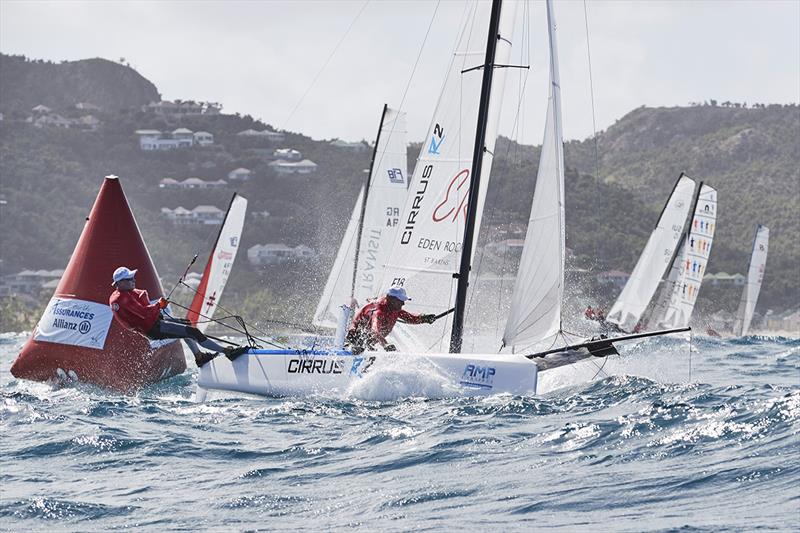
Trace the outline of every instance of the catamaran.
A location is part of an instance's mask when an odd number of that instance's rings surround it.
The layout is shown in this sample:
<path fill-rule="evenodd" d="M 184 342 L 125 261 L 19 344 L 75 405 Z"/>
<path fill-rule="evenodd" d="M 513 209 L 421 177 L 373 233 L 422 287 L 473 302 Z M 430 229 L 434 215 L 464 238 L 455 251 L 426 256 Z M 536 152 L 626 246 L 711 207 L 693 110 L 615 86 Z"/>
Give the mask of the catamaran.
<path fill-rule="evenodd" d="M 223 390 L 265 395 L 346 394 L 368 376 L 383 369 L 411 368 L 442 379 L 449 395 L 481 395 L 501 392 L 528 396 L 537 392 L 538 373 L 597 357 L 616 354 L 615 342 L 689 329 L 685 328 L 568 344 L 562 326 L 565 251 L 564 212 L 564 174 L 560 87 L 553 4 L 546 0 L 550 56 L 550 83 L 545 133 L 527 235 L 500 353 L 463 353 L 462 346 L 469 275 L 492 162 L 505 75 L 509 62 L 516 3 L 505 6 L 497 0 L 490 3 L 472 2 L 453 55 L 442 91 L 418 158 L 380 287 L 404 287 L 412 297 L 415 310 L 442 315 L 444 319 L 426 328 L 417 328 L 420 350 L 388 353 L 369 350 L 357 356 L 346 350 L 275 350 L 253 349 L 232 361 L 220 356 L 199 369 L 197 400 L 202 400 L 208 390 Z M 405 379 L 402 371 L 394 374 L 395 379 Z M 441 313 L 452 308 L 452 316 Z"/>
<path fill-rule="evenodd" d="M 695 180 L 682 173 L 676 182 L 655 227 L 626 284 L 610 310 L 606 321 L 614 325 L 622 331 L 632 332 L 641 327 L 640 322 L 667 270 L 675 260 L 683 237 L 689 211 L 692 205 L 696 187 Z"/>
<path fill-rule="evenodd" d="M 734 327 L 734 334 L 738 336 L 748 335 L 763 279 L 767 257 L 769 240 L 769 228 L 760 224 L 756 227 L 748 273 L 747 282 L 743 290 Z"/>
<path fill-rule="evenodd" d="M 682 237 L 679 249 L 672 262 L 668 277 L 662 287 L 661 292 L 647 322 L 652 327 L 675 328 L 688 326 L 695 306 L 712 247 L 716 227 L 717 207 L 717 190 L 701 182 L 694 200 L 691 223 Z"/>

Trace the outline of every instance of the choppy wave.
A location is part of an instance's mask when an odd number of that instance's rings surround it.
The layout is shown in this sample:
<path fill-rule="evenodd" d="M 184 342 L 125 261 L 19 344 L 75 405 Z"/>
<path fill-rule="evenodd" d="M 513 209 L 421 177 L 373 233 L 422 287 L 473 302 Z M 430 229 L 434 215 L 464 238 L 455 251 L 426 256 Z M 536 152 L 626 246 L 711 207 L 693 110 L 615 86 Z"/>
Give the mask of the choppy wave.
<path fill-rule="evenodd" d="M 533 398 L 502 395 L 479 398 L 449 398 L 442 381 L 421 369 L 417 380 L 397 379 L 398 368 L 359 383 L 346 397 L 270 399 L 228 396 L 199 405 L 193 401 L 195 374 L 193 370 L 127 397 L 82 384 L 62 388 L 15 380 L 8 371 L 24 337 L 7 335 L 0 339 L 0 530 L 88 531 L 133 528 L 144 530 L 289 530 L 352 529 L 396 531 L 495 528 L 507 530 L 690 531 L 796 530 L 800 513 L 800 341 L 782 338 L 694 339 L 691 353 L 684 342 L 639 343 L 603 367 L 593 366 L 557 377 L 545 394 Z"/>

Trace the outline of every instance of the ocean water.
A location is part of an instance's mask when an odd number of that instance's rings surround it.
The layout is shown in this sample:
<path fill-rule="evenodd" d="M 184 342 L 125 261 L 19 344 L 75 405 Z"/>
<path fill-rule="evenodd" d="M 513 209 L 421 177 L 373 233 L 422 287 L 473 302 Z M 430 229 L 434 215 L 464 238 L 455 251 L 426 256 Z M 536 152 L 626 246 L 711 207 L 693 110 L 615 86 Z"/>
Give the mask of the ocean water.
<path fill-rule="evenodd" d="M 225 531 L 282 530 L 451 531 L 456 530 L 539 531 L 798 531 L 800 518 L 800 341 L 782 338 L 694 339 L 692 350 L 678 342 L 642 343 L 580 377 L 578 368 L 542 380 L 544 394 L 533 398 L 502 395 L 467 399 L 409 399 L 395 382 L 394 397 L 376 400 L 367 394 L 341 398 L 262 398 L 227 396 L 196 405 L 193 400 L 196 369 L 127 397 L 82 384 L 61 388 L 13 379 L 8 370 L 25 337 L 8 334 L 0 339 L 0 528 L 5 531 Z"/>

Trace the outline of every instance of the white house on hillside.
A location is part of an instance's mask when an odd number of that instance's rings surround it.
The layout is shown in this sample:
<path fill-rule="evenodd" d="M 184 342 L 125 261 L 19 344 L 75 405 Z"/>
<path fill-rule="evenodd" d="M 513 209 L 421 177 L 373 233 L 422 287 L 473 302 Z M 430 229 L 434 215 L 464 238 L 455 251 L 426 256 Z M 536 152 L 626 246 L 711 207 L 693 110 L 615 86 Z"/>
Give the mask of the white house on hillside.
<path fill-rule="evenodd" d="M 744 275 L 737 273 L 732 275 L 725 272 L 721 272 L 714 274 L 706 274 L 703 278 L 703 282 L 712 286 L 743 286 L 746 282 L 746 278 Z"/>
<path fill-rule="evenodd" d="M 224 218 L 225 212 L 214 206 L 206 205 L 200 205 L 191 210 L 188 210 L 180 206 L 174 209 L 170 209 L 165 207 L 161 209 L 162 215 L 174 223 L 179 225 L 183 224 L 194 225 L 218 225 L 222 224 Z"/>
<path fill-rule="evenodd" d="M 191 129 L 184 128 L 179 128 L 171 131 L 172 138 L 178 140 L 181 147 L 189 147 L 193 146 L 194 142 L 194 135 Z"/>
<path fill-rule="evenodd" d="M 53 112 L 52 114 L 41 115 L 36 118 L 32 117 L 29 117 L 28 121 L 38 128 L 48 127 L 69 128 L 73 125 L 73 121 Z"/>
<path fill-rule="evenodd" d="M 314 250 L 304 245 L 299 245 L 295 247 L 290 247 L 281 243 L 273 244 L 256 245 L 248 249 L 248 261 L 254 266 L 260 266 L 280 263 L 291 260 L 307 260 L 316 257 Z"/>
<path fill-rule="evenodd" d="M 234 180 L 246 181 L 250 179 L 252 171 L 246 168 L 240 167 L 228 173 L 229 180 L 236 181 Z"/>
<path fill-rule="evenodd" d="M 245 137 L 258 138 L 263 138 L 269 141 L 274 142 L 278 142 L 283 141 L 285 137 L 284 133 L 268 131 L 267 129 L 259 131 L 251 129 L 247 129 L 237 133 L 237 136 Z"/>
<path fill-rule="evenodd" d="M 194 133 L 190 130 L 186 128 L 179 128 L 166 134 L 158 130 L 148 129 L 144 129 L 136 130 L 135 133 L 139 139 L 140 149 L 144 151 L 150 151 L 169 150 L 183 148 L 191 148 L 194 144 Z"/>
<path fill-rule="evenodd" d="M 302 154 L 298 150 L 287 148 L 281 148 L 283 149 L 278 149 L 273 152 L 273 156 L 280 159 L 291 161 L 300 161 L 302 158 Z"/>
<path fill-rule="evenodd" d="M 310 174 L 316 172 L 317 168 L 317 164 L 307 159 L 295 162 L 279 160 L 274 161 L 268 164 L 268 165 L 275 173 L 283 175 L 296 174 Z"/>
<path fill-rule="evenodd" d="M 328 143 L 333 147 L 345 149 L 355 152 L 362 152 L 368 150 L 369 146 L 363 142 L 348 142 L 337 139 Z"/>
<path fill-rule="evenodd" d="M 211 133 L 203 131 L 199 131 L 194 133 L 193 137 L 194 139 L 194 143 L 200 146 L 208 146 L 214 144 L 214 137 Z"/>
<path fill-rule="evenodd" d="M 142 107 L 143 111 L 150 112 L 162 116 L 181 116 L 204 115 L 217 115 L 221 112 L 221 107 L 218 103 L 186 101 L 179 102 L 165 101 L 154 102 Z"/>
<path fill-rule="evenodd" d="M 165 189 L 185 190 L 194 189 L 223 189 L 227 187 L 227 182 L 223 180 L 209 181 L 194 177 L 180 181 L 170 178 L 162 179 L 159 183 L 159 187 Z"/>

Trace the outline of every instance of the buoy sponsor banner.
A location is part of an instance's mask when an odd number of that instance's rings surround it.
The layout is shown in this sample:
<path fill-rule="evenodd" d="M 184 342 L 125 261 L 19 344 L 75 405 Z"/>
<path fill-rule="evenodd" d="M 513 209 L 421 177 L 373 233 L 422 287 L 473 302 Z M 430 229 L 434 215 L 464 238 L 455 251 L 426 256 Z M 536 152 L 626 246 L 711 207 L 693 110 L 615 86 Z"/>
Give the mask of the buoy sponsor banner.
<path fill-rule="evenodd" d="M 84 300 L 53 297 L 50 301 L 37 327 L 34 337 L 34 341 L 40 341 L 78 346 L 102 350 L 113 318 L 109 305 Z"/>

